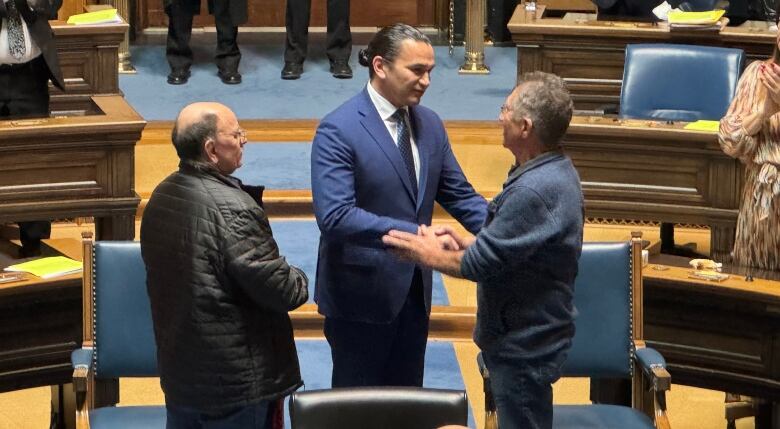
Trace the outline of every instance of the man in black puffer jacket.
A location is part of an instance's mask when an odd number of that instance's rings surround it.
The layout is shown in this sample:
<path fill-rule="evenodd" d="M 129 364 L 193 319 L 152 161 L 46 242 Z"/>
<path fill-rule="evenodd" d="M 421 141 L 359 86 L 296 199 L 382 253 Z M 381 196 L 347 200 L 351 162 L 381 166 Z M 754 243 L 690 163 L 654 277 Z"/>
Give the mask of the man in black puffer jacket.
<path fill-rule="evenodd" d="M 239 167 L 246 137 L 233 112 L 225 106 L 217 103 L 195 103 L 184 108 L 178 117 L 171 137 L 180 160 L 179 170 L 168 177 L 156 188 L 144 212 L 141 228 L 141 249 L 147 272 L 147 287 L 151 302 L 161 383 L 165 395 L 169 428 L 201 428 L 207 421 L 210 428 L 269 428 L 277 400 L 297 389 L 302 384 L 291 322 L 287 313 L 308 301 L 307 279 L 302 271 L 289 265 L 280 254 L 260 201 L 262 188 L 245 186 L 230 174 Z"/>

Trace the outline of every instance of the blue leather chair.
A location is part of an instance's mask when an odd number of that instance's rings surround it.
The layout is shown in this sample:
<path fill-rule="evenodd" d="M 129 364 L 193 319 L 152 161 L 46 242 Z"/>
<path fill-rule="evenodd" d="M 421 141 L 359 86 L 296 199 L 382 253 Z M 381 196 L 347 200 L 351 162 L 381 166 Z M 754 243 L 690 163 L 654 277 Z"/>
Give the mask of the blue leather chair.
<path fill-rule="evenodd" d="M 108 241 L 93 243 L 90 237 L 84 237 L 84 274 L 83 278 L 84 308 L 84 340 L 83 347 L 74 351 L 72 357 L 77 406 L 76 417 L 77 428 L 152 429 L 165 428 L 166 411 L 164 406 L 111 406 L 95 408 L 95 382 L 123 377 L 158 377 L 155 343 L 150 306 L 146 286 L 146 273 L 138 242 Z"/>
<path fill-rule="evenodd" d="M 620 117 L 630 119 L 648 119 L 666 121 L 718 120 L 723 117 L 734 95 L 743 64 L 745 54 L 740 49 L 674 44 L 629 44 L 626 48 L 624 72 L 620 101 Z M 675 248 L 673 223 L 661 223 L 661 240 L 662 252 L 691 257 L 699 257 L 693 250 Z"/>
<path fill-rule="evenodd" d="M 738 49 L 676 44 L 629 44 L 626 48 L 624 72 L 620 101 L 619 117 L 671 121 L 719 120 L 725 113 L 734 95 L 743 64 L 744 54 L 742 50 Z"/>
<path fill-rule="evenodd" d="M 446 425 L 457 425 L 466 426 L 468 418 L 468 403 L 465 391 L 459 390 L 435 389 L 411 387 L 357 387 L 355 388 L 339 388 L 322 390 L 300 391 L 292 394 L 289 404 L 291 429 L 361 429 L 365 428 L 378 429 L 427 429 L 436 428 Z"/>
<path fill-rule="evenodd" d="M 575 321 L 576 331 L 568 357 L 563 368 L 563 376 L 568 377 L 618 378 L 632 379 L 634 407 L 601 404 L 579 405 L 554 405 L 553 427 L 557 429 L 608 429 L 665 428 L 669 427 L 665 411 L 665 391 L 671 387 L 671 379 L 665 368 L 665 361 L 658 352 L 644 346 L 643 339 L 641 260 L 641 235 L 636 233 L 631 242 L 599 243 L 584 243 L 575 286 L 574 302 L 579 314 Z M 490 389 L 489 374 L 480 355 L 477 360 L 483 376 L 486 395 L 486 428 L 498 428 Z"/>

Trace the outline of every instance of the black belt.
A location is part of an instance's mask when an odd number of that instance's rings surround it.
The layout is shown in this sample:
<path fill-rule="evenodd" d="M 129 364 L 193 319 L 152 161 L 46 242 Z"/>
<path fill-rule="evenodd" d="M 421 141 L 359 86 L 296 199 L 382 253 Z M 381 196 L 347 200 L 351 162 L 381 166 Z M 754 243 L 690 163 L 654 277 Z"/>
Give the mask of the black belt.
<path fill-rule="evenodd" d="M 12 64 L 0 64 L 0 72 L 7 72 L 25 70 L 30 68 L 34 66 L 38 62 L 43 60 L 43 56 L 39 54 L 39 56 L 29 61 L 24 63 Z"/>

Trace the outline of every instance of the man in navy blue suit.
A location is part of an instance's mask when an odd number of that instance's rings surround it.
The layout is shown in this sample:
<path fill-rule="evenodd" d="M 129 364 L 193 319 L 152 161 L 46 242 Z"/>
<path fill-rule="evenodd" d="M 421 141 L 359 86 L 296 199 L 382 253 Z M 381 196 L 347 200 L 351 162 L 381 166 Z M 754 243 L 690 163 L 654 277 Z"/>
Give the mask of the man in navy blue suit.
<path fill-rule="evenodd" d="M 435 65 L 433 48 L 428 38 L 418 30 L 405 24 L 395 24 L 379 31 L 359 56 L 360 65 L 368 67 L 370 80 L 365 89 L 325 117 L 320 124 L 313 142 L 311 161 L 314 210 L 321 233 L 315 294 L 320 313 L 325 316 L 324 332 L 331 348 L 333 363 L 332 387 L 391 385 L 421 386 L 430 310 L 432 273 L 430 269 L 396 259 L 384 246 L 380 238 L 392 229 L 416 233 L 420 224 L 430 224 L 435 200 L 473 234 L 480 229 L 486 218 L 486 202 L 467 181 L 454 156 L 441 120 L 433 111 L 418 105 L 430 82 L 430 74 Z"/>

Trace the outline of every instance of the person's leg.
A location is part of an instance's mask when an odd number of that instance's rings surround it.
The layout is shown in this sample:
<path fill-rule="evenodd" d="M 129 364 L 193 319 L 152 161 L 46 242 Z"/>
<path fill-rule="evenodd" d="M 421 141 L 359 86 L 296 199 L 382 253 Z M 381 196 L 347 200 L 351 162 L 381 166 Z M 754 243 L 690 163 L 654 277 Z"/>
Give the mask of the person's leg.
<path fill-rule="evenodd" d="M 389 352 L 396 329 L 395 324 L 374 324 L 339 320 L 326 317 L 324 327 L 325 336 L 330 346 L 333 363 L 332 387 L 378 386 L 383 384 L 385 367 L 389 357 Z"/>
<path fill-rule="evenodd" d="M 308 37 L 308 30 L 310 19 L 311 0 L 287 0 L 286 9 L 286 40 L 284 58 L 284 62 L 303 63 L 307 55 Z"/>
<path fill-rule="evenodd" d="M 202 418 L 202 429 L 272 429 L 271 422 L 271 409 L 269 401 L 262 401 L 262 402 L 244 407 L 219 415 L 204 415 Z"/>
<path fill-rule="evenodd" d="M 546 429 L 552 428 L 553 411 L 552 400 L 552 383 L 559 378 L 559 374 L 557 366 L 546 363 L 534 362 L 527 362 L 520 359 L 506 359 L 483 352 L 483 357 L 490 375 L 490 383 L 497 410 L 499 426 L 509 428 Z"/>
<path fill-rule="evenodd" d="M 392 345 L 385 373 L 384 385 L 409 386 L 422 387 L 423 383 L 425 356 L 428 335 L 429 317 L 427 313 L 423 296 L 423 284 L 420 269 L 415 269 L 412 285 L 406 301 L 397 319 L 398 328 Z"/>
<path fill-rule="evenodd" d="M 352 39 L 349 22 L 350 6 L 350 0 L 327 0 L 327 30 L 326 53 L 331 62 L 338 61 L 348 61 L 351 53 L 352 43 Z"/>
<path fill-rule="evenodd" d="M 197 410 L 166 404 L 166 429 L 202 429 L 201 419 L 201 415 Z"/>
<path fill-rule="evenodd" d="M 165 10 L 169 19 L 166 47 L 166 57 L 173 75 L 177 72 L 188 72 L 193 60 L 193 55 L 190 45 L 193 15 L 191 7 L 180 1 L 173 1 L 171 5 Z"/>
<path fill-rule="evenodd" d="M 215 60 L 222 77 L 224 76 L 238 74 L 238 68 L 241 56 L 237 41 L 238 28 L 231 20 L 229 7 L 229 2 L 223 1 L 214 1 L 214 13 L 217 32 L 217 44 Z M 237 82 L 225 82 L 228 83 L 240 83 L 240 74 Z"/>
<path fill-rule="evenodd" d="M 12 118 L 49 117 L 49 104 L 50 98 L 48 89 L 49 75 L 48 69 L 41 55 L 30 62 L 26 67 L 18 69 L 18 72 L 11 73 L 6 76 L 5 101 L 7 117 Z M 21 242 L 20 257 L 40 256 L 40 244 L 42 239 L 50 238 L 51 226 L 50 221 L 26 221 L 18 223 Z"/>

